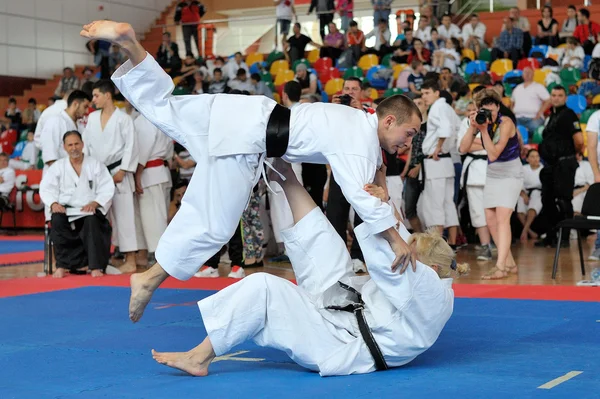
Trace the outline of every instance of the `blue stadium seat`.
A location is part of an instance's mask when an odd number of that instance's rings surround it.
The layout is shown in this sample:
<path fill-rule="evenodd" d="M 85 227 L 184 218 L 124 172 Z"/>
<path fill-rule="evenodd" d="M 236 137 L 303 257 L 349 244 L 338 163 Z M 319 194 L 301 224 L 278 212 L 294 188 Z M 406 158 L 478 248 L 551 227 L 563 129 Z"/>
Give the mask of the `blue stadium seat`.
<path fill-rule="evenodd" d="M 472 61 L 467 64 L 465 68 L 465 73 L 468 75 L 487 73 L 487 64 L 485 61 L 477 60 L 476 61 Z"/>
<path fill-rule="evenodd" d="M 370 68 L 367 73 L 366 78 L 373 88 L 378 89 L 386 89 L 388 86 L 388 81 L 387 79 L 377 78 L 375 76 L 376 73 L 383 69 L 387 69 L 385 67 L 381 65 L 377 65 Z"/>
<path fill-rule="evenodd" d="M 576 113 L 579 114 L 583 112 L 586 108 L 587 104 L 586 98 L 584 96 L 578 95 L 570 95 L 567 97 L 567 101 L 566 105 Z"/>
<path fill-rule="evenodd" d="M 542 60 L 547 57 L 546 56 L 548 51 L 548 46 L 546 45 L 533 45 L 529 53 L 529 57 L 533 58 L 537 58 L 538 60 Z"/>
<path fill-rule="evenodd" d="M 583 66 L 581 69 L 582 72 L 587 72 L 589 68 L 589 64 L 590 64 L 592 59 L 591 55 L 585 55 L 583 62 Z"/>
<path fill-rule="evenodd" d="M 508 71 L 503 77 L 503 83 L 506 84 L 510 85 L 511 89 L 514 89 L 518 83 L 515 82 L 516 78 L 521 78 L 520 81 L 522 82 L 523 71 L 521 70 L 515 69 L 517 70 Z"/>
<path fill-rule="evenodd" d="M 523 140 L 524 144 L 528 144 L 529 135 L 528 131 L 526 127 L 522 125 L 517 125 L 517 128 L 521 135 Z"/>
<path fill-rule="evenodd" d="M 266 70 L 267 64 L 266 62 L 257 62 L 253 64 L 252 64 L 249 69 L 250 74 L 254 74 L 255 73 L 260 74 L 261 70 L 261 67 Z"/>

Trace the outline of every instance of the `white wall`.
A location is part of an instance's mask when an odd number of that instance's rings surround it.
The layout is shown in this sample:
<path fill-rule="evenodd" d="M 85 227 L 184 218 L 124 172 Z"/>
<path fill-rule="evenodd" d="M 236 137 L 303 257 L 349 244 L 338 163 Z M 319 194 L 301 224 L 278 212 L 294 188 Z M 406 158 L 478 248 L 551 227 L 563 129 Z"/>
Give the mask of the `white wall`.
<path fill-rule="evenodd" d="M 139 34 L 144 33 L 165 8 L 170 4 L 172 0 L 0 0 L 0 75 L 46 78 L 61 72 L 63 67 L 91 63 L 92 59 L 85 47 L 86 40 L 79 35 L 82 25 L 96 19 L 108 19 L 129 22 Z"/>

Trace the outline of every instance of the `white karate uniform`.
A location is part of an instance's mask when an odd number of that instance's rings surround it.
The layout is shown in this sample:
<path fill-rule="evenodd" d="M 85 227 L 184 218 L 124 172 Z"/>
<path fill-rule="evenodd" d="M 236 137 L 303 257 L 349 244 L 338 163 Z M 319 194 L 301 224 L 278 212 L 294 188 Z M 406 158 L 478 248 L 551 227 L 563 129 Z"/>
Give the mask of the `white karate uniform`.
<path fill-rule="evenodd" d="M 451 38 L 462 39 L 461 30 L 456 24 L 451 23 L 450 27 L 448 28 L 447 29 L 445 25 L 441 24 L 437 27 L 437 30 L 440 38 L 446 39 Z"/>
<path fill-rule="evenodd" d="M 36 147 L 34 142 L 27 142 L 24 147 L 21 156 L 21 161 L 26 163 L 30 166 L 36 167 L 38 163 L 39 156 L 40 150 Z"/>
<path fill-rule="evenodd" d="M 429 227 L 434 226 L 442 226 L 447 227 L 458 226 L 458 217 L 456 207 L 453 200 L 454 194 L 454 178 L 455 174 L 453 162 L 449 156 L 436 161 L 431 158 L 424 159 L 423 166 L 425 170 L 425 183 L 423 192 L 421 196 L 423 203 L 425 225 Z M 449 154 L 456 143 L 456 133 L 454 129 L 455 111 L 449 106 L 444 98 L 440 98 L 431 105 L 428 115 L 427 132 L 422 146 L 423 152 L 427 157 L 433 155 L 437 146 L 439 138 L 446 138 L 442 147 L 442 154 Z"/>
<path fill-rule="evenodd" d="M 60 99 L 61 100 L 56 100 L 54 104 L 46 108 L 41 114 L 38 120 L 34 134 L 34 143 L 38 149 L 42 149 L 41 135 L 46 122 L 50 118 L 54 116 L 59 114 L 66 109 L 68 104 L 66 100 Z"/>
<path fill-rule="evenodd" d="M 523 184 L 523 190 L 527 192 L 532 190 L 529 194 L 529 203 L 526 205 L 522 197 L 519 196 L 517 204 L 517 213 L 526 213 L 530 210 L 534 210 L 538 216 L 542 208 L 541 190 L 542 186 L 540 179 L 540 173 L 544 166 L 540 165 L 537 169 L 533 170 L 529 164 L 523 165 L 523 173 L 524 177 Z"/>
<path fill-rule="evenodd" d="M 16 176 L 14 169 L 10 167 L 6 167 L 8 168 L 0 169 L 0 177 L 4 180 L 0 185 L 0 195 L 8 197 L 11 192 L 15 186 Z"/>
<path fill-rule="evenodd" d="M 145 243 L 149 252 L 154 253 L 160 238 L 167 226 L 167 217 L 168 203 L 165 195 L 166 187 L 170 180 L 170 174 L 168 168 L 164 165 L 164 161 L 167 157 L 172 143 L 171 139 L 165 135 L 144 117 L 139 115 L 134 122 L 139 148 L 139 165 L 145 165 L 150 161 L 163 162 L 160 166 L 144 167 L 141 178 L 141 183 L 144 193 L 138 196 L 140 221 L 143 233 L 143 240 L 139 238 L 140 244 Z"/>
<path fill-rule="evenodd" d="M 276 181 L 269 184 L 273 191 L 268 190 L 270 212 L 269 214 L 274 237 L 277 243 L 283 243 L 283 238 L 280 232 L 293 226 L 294 222 L 292 212 L 284 192 L 280 185 Z M 301 185 L 303 184 L 302 173 L 302 165 L 297 163 L 291 165 L 293 171 Z"/>
<path fill-rule="evenodd" d="M 68 156 L 67 152 L 64 150 L 63 139 L 64 134 L 69 131 L 78 130 L 75 122 L 64 110 L 57 114 L 47 119 L 41 132 L 39 137 L 39 141 L 41 144 L 42 158 L 45 165 L 44 169 L 44 174 L 48 167 L 46 164 L 49 162 L 58 160 Z"/>
<path fill-rule="evenodd" d="M 43 202 L 49 206 L 56 202 L 67 207 L 67 215 L 70 221 L 89 215 L 82 212 L 81 208 L 93 201 L 101 205 L 97 208 L 102 214 L 106 215 L 110 208 L 115 189 L 112 177 L 104 165 L 89 155 L 85 155 L 79 177 L 68 158 L 63 158 L 55 162 L 49 167 L 40 184 L 40 196 Z"/>
<path fill-rule="evenodd" d="M 108 167 L 116 162 L 121 161 L 120 165 L 113 168 L 109 171 L 113 176 L 120 170 L 127 172 L 122 182 L 117 183 L 110 214 L 111 224 L 116 233 L 119 248 L 123 252 L 132 252 L 138 250 L 137 237 L 141 236 L 141 228 L 135 224 L 135 200 L 134 196 L 135 188 L 134 174 L 137 169 L 138 159 L 138 150 L 133 122 L 130 116 L 118 108 L 116 108 L 103 130 L 101 126 L 101 110 L 90 113 L 86 128 L 83 135 L 84 147 L 89 155 L 97 159 Z"/>
<path fill-rule="evenodd" d="M 585 186 L 587 184 L 591 186 L 595 181 L 592 168 L 588 161 L 583 160 L 579 162 L 579 166 L 576 171 L 575 178 L 575 187 L 581 186 Z M 583 204 L 585 198 L 586 192 L 585 192 L 573 197 L 572 202 L 573 208 L 575 213 L 581 213 Z"/>
<path fill-rule="evenodd" d="M 248 202 L 252 189 L 261 177 L 266 149 L 266 126 L 276 103 L 264 96 L 216 95 L 171 96 L 174 87 L 172 80 L 151 56 L 147 55 L 143 61 L 134 67 L 130 61 L 123 64 L 111 78 L 129 102 L 159 128 L 189 150 L 197 165 L 180 209 L 162 237 L 156 252 L 156 259 L 170 275 L 182 280 L 188 279 L 230 239 Z M 376 171 L 382 162 L 377 132 L 377 117 L 352 108 L 333 104 L 300 104 L 291 111 L 289 142 L 283 159 L 290 163 L 313 163 L 330 165 L 345 196 L 373 233 L 384 231 L 397 223 L 390 206 L 371 196 L 363 189 L 364 185 L 373 181 Z"/>
<path fill-rule="evenodd" d="M 487 151 L 483 150 L 479 150 L 471 153 L 467 153 L 467 156 L 464 161 L 461 176 L 461 188 L 466 186 L 466 191 L 472 227 L 478 228 L 487 226 L 483 201 L 483 190 L 486 182 L 487 160 L 483 159 L 473 159 L 469 154 L 478 155 L 487 155 Z M 458 132 L 458 148 L 468 130 L 470 123 L 469 119 L 465 118 L 461 123 L 461 126 Z M 468 169 L 468 182 L 464 180 Z M 481 138 L 481 135 L 478 131 L 477 138 Z"/>
<path fill-rule="evenodd" d="M 351 260 L 345 244 L 320 210 L 315 208 L 290 229 L 283 232 L 285 245 L 298 282 L 297 286 L 287 280 L 264 273 L 256 273 L 212 296 L 198 302 L 204 324 L 216 355 L 222 355 L 249 339 L 258 345 L 283 350 L 299 365 L 327 376 L 367 373 L 375 371 L 374 361 L 360 333 L 354 314 L 342 311 L 328 310 L 328 306 L 343 306 L 351 302 L 348 292 L 338 285 L 339 280 L 359 291 L 365 304 L 365 317 L 374 338 L 381 350 L 389 367 L 397 367 L 408 363 L 433 345 L 453 311 L 452 279 L 441 280 L 433 269 L 419 262 L 415 273 L 410 266 L 403 275 L 392 271 L 390 266 L 395 256 L 385 239 L 371 234 L 367 225 L 362 224 L 355 229 L 368 265 L 370 276 L 356 277 L 352 270 Z M 406 241 L 410 235 L 402 224 L 400 233 Z"/>

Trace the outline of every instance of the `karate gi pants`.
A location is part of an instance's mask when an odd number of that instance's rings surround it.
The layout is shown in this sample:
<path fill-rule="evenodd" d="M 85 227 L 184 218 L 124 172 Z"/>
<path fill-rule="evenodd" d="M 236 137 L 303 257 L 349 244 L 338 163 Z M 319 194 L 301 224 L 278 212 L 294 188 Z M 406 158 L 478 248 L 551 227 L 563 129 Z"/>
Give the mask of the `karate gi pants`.
<path fill-rule="evenodd" d="M 181 203 L 181 207 L 167 228 L 160 240 L 155 255 L 157 261 L 168 274 L 180 280 L 186 280 L 190 278 L 230 240 L 239 224 L 242 213 L 246 207 L 253 189 L 258 180 L 258 169 L 260 154 L 237 155 L 214 157 L 208 155 L 208 134 L 202 134 L 200 140 L 204 140 L 205 145 L 198 146 L 202 152 L 196 161 L 197 165 Z"/>
<path fill-rule="evenodd" d="M 455 181 L 454 177 L 426 179 L 422 196 L 424 215 L 424 222 L 427 227 L 437 226 L 450 227 L 459 225 L 458 216 L 454 199 L 454 191 Z"/>
<path fill-rule="evenodd" d="M 467 186 L 466 190 L 469 210 L 471 221 L 471 225 L 475 228 L 487 227 L 487 221 L 485 215 L 485 209 L 483 203 L 483 194 L 484 186 Z"/>
<path fill-rule="evenodd" d="M 90 270 L 104 270 L 108 264 L 110 256 L 111 234 L 111 227 L 106 217 L 97 210 L 95 215 L 86 216 L 69 223 L 67 214 L 53 213 L 51 219 L 51 228 L 50 237 L 54 245 L 54 251 L 58 268 L 73 270 L 88 266 Z"/>
<path fill-rule="evenodd" d="M 335 318 L 343 325 L 356 325 L 355 315 L 347 312 L 329 311 L 319 307 L 316 300 L 319 296 L 345 276 L 353 275 L 349 256 L 344 243 L 319 209 L 315 208 L 293 227 L 283 232 L 285 246 L 298 282 L 298 287 L 287 280 L 266 273 L 255 273 L 207 298 L 198 302 L 204 324 L 216 355 L 223 355 L 237 345 L 249 340 L 253 341 L 258 345 L 284 351 L 299 365 L 314 371 L 321 371 L 318 366 L 336 352 L 345 350 L 344 346 L 356 338 L 345 329 L 335 325 L 324 317 L 323 313 L 335 312 Z M 352 331 L 361 340 L 360 332 Z"/>
<path fill-rule="evenodd" d="M 114 230 L 116 230 L 116 234 L 113 235 L 113 240 L 116 247 L 118 245 L 121 252 L 125 253 L 138 251 L 140 249 L 145 249 L 145 242 L 138 243 L 138 239 L 142 237 L 143 235 L 139 221 L 139 217 L 136 217 L 136 212 L 140 212 L 134 192 L 130 188 L 130 183 L 128 179 L 134 180 L 132 173 L 127 173 L 123 181 L 116 185 L 115 193 L 112 201 L 112 205 L 108 215 Z"/>
<path fill-rule="evenodd" d="M 165 187 L 167 183 L 162 183 L 144 188 L 144 193 L 138 196 L 139 213 L 140 215 L 139 223 L 147 248 L 143 248 L 138 239 L 139 249 L 146 249 L 151 253 L 155 252 L 160 238 L 166 229 L 167 225 L 167 215 L 168 203 L 166 202 Z"/>

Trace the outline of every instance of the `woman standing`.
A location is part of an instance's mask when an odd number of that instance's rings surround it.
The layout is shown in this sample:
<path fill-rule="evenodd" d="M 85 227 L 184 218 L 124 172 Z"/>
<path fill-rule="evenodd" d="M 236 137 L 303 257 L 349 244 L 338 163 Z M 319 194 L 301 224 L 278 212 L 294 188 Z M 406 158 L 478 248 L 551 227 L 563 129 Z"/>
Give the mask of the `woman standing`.
<path fill-rule="evenodd" d="M 479 111 L 470 114 L 470 128 L 465 135 L 465 140 L 468 136 L 473 140 L 480 131 L 483 145 L 488 155 L 488 165 L 486 175 L 486 183 L 484 187 L 483 199 L 487 224 L 493 239 L 498 249 L 498 258 L 495 266 L 481 278 L 486 279 L 499 279 L 507 277 L 509 273 L 517 273 L 517 267 L 511 252 L 510 247 L 512 241 L 510 220 L 520 194 L 523 183 L 523 170 L 520 158 L 521 139 L 511 118 L 501 116 L 499 112 L 501 99 L 497 92 L 492 89 L 484 89 L 475 96 L 475 101 Z M 464 146 L 470 146 L 469 142 Z"/>

